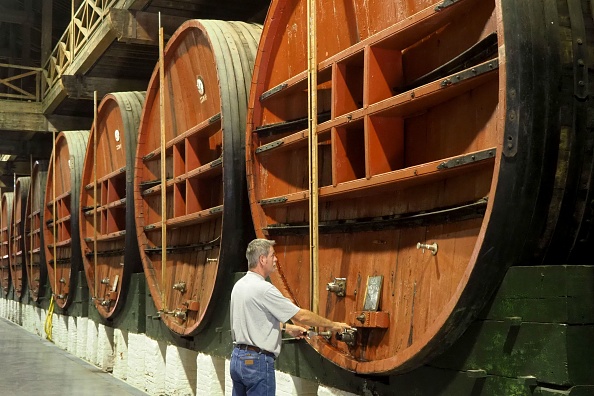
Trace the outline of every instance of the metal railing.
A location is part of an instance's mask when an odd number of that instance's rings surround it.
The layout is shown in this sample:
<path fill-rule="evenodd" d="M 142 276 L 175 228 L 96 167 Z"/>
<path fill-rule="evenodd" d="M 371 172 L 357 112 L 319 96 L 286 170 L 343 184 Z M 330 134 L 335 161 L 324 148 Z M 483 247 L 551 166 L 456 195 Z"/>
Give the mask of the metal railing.
<path fill-rule="evenodd" d="M 122 0 L 84 0 L 81 5 L 73 16 L 66 30 L 60 39 L 43 68 L 45 71 L 45 79 L 43 89 L 43 97 L 60 78 L 72 63 L 80 51 L 90 40 L 94 33 L 98 30 L 110 9 Z"/>
<path fill-rule="evenodd" d="M 42 98 L 41 95 L 41 86 L 43 78 L 43 69 L 36 67 L 31 67 L 0 63 L 0 99 L 18 100 L 22 100 L 40 102 Z"/>

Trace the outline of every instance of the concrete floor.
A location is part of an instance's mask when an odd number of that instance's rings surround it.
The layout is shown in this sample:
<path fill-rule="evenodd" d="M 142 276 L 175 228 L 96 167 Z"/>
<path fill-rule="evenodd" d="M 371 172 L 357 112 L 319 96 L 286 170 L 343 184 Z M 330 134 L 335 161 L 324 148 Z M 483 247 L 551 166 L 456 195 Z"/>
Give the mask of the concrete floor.
<path fill-rule="evenodd" d="M 50 396 L 62 396 L 73 395 L 82 396 L 91 395 L 95 396 L 130 395 L 140 396 L 146 394 L 96 367 L 61 349 L 48 341 L 28 332 L 19 326 L 0 317 L 0 395 L 23 396 L 37 395 Z"/>

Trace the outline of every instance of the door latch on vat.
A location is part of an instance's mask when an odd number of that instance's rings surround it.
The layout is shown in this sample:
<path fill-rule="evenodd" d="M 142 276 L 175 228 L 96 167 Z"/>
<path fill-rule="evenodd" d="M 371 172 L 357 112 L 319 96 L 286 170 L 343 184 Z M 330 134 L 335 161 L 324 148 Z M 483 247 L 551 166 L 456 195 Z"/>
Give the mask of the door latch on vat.
<path fill-rule="evenodd" d="M 327 284 L 326 289 L 331 292 L 336 294 L 339 297 L 344 297 L 346 294 L 346 278 L 334 278 L 334 281 Z"/>
<path fill-rule="evenodd" d="M 426 244 L 418 242 L 416 247 L 418 248 L 416 249 L 422 249 L 422 253 L 426 252 L 425 251 L 425 250 L 429 250 L 434 256 L 437 254 L 438 249 L 438 245 L 435 241 L 433 244 Z"/>

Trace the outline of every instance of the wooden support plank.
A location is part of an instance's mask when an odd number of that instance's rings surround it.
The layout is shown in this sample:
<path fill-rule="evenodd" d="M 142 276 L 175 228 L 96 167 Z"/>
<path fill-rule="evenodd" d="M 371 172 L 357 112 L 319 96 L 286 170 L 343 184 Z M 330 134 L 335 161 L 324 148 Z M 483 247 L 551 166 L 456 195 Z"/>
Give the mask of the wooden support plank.
<path fill-rule="evenodd" d="M 539 386 L 534 389 L 534 395 L 539 396 L 590 396 L 594 394 L 594 386 L 575 386 L 570 388 L 566 390 L 562 389 L 555 389 Z"/>
<path fill-rule="evenodd" d="M 594 351 L 594 325 L 583 325 L 581 326 L 569 326 L 567 330 L 567 349 L 568 353 L 567 360 L 569 375 L 570 384 L 581 385 L 594 385 L 594 353 L 591 352 Z"/>
<path fill-rule="evenodd" d="M 42 110 L 44 114 L 52 114 L 62 101 L 67 98 L 67 93 L 60 78 L 44 95 L 43 101 Z"/>
<path fill-rule="evenodd" d="M 135 10 L 140 10 L 145 9 L 145 7 L 152 1 L 150 0 L 127 0 L 121 8 Z"/>
<path fill-rule="evenodd" d="M 50 132 L 54 130 L 57 131 L 80 130 L 89 130 L 92 123 L 92 118 L 84 117 L 71 116 L 59 115 L 51 114 L 53 115 L 46 115 L 47 123 L 46 131 Z"/>
<path fill-rule="evenodd" d="M 108 16 L 111 24 L 116 33 L 118 41 L 128 43 L 152 45 L 158 46 L 158 14 L 134 10 L 116 9 L 111 9 Z M 166 35 L 170 35 L 174 33 L 181 24 L 187 20 L 187 18 L 165 15 L 161 15 L 161 23 Z"/>
<path fill-rule="evenodd" d="M 314 351 L 306 345 L 297 342 L 284 342 L 283 347 L 283 352 L 276 361 L 276 369 L 286 372 L 294 372 L 298 366 L 300 377 L 359 394 L 388 395 L 431 395 L 454 396 L 464 395 L 481 396 L 506 395 L 523 396 L 584 396 L 593 394 L 594 386 L 588 385 L 581 385 L 570 387 L 562 387 L 548 386 L 542 383 L 535 387 L 522 378 L 512 378 L 487 374 L 484 378 L 471 378 L 467 372 L 455 368 L 443 369 L 426 365 L 407 373 L 391 376 L 354 376 L 323 359 Z"/>
<path fill-rule="evenodd" d="M 41 35 L 41 65 L 45 65 L 51 53 L 52 49 L 52 32 L 53 20 L 52 16 L 53 8 L 53 0 L 46 0 L 42 2 L 42 9 L 41 16 L 42 14 Z"/>
<path fill-rule="evenodd" d="M 98 97 L 102 97 L 108 93 L 112 92 L 141 91 L 146 89 L 146 81 L 140 80 L 94 77 L 89 77 L 78 75 L 63 75 L 61 79 L 68 98 L 75 99 L 93 100 L 93 92 L 97 92 Z"/>
<path fill-rule="evenodd" d="M 594 266 L 573 266 L 525 266 L 511 267 L 505 277 L 493 300 L 481 314 L 481 318 L 493 320 L 504 320 L 510 317 L 519 317 L 521 322 L 563 323 L 574 324 L 594 324 L 594 270 Z"/>
<path fill-rule="evenodd" d="M 47 121 L 43 114 L 11 112 L 0 111 L 0 130 L 5 131 L 32 132 L 45 132 L 47 129 Z"/>
<path fill-rule="evenodd" d="M 25 0 L 23 4 L 24 10 L 27 15 L 27 17 L 21 25 L 22 43 L 21 47 L 22 56 L 21 54 L 22 61 L 24 65 L 31 65 L 31 31 L 32 25 L 38 26 L 38 22 L 34 21 L 33 14 L 32 4 L 32 0 Z"/>
<path fill-rule="evenodd" d="M 53 131 L 89 129 L 91 120 L 85 117 L 81 117 L 54 115 L 43 115 L 42 103 L 30 102 L 18 102 L 14 101 L 0 100 L 0 130 L 4 131 L 27 132 L 49 132 Z"/>
<path fill-rule="evenodd" d="M 429 364 L 433 366 L 448 369 L 468 370 L 483 369 L 489 375 L 493 375 L 517 378 L 521 376 L 534 376 L 539 383 L 546 383 L 561 386 L 588 384 L 591 379 L 588 370 L 594 367 L 594 356 L 588 354 L 594 347 L 594 325 L 580 326 L 572 326 L 564 324 L 542 323 L 523 323 L 519 326 L 501 321 L 477 321 L 470 326 L 465 335 L 442 355 Z"/>
<path fill-rule="evenodd" d="M 4 139 L 0 140 L 0 153 L 19 156 L 23 158 L 21 161 L 11 161 L 12 163 L 19 162 L 26 162 L 30 161 L 25 158 L 31 155 L 36 158 L 43 158 L 48 157 L 51 153 L 51 148 L 46 147 L 49 143 L 51 146 L 51 140 L 47 139 L 41 139 L 36 137 L 35 141 Z"/>
<path fill-rule="evenodd" d="M 28 11 L 22 10 L 9 9 L 0 5 L 0 23 L 5 23 L 10 24 L 21 25 L 26 23 L 30 23 L 32 20 L 32 15 L 27 12 Z"/>

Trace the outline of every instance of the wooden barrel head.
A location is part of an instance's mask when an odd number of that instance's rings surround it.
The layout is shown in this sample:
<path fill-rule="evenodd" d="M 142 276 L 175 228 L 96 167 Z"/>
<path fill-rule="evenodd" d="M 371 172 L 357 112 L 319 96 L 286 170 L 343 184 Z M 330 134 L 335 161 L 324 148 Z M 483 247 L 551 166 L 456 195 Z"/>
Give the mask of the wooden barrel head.
<path fill-rule="evenodd" d="M 25 225 L 25 214 L 28 194 L 30 187 L 31 177 L 19 177 L 16 181 L 13 199 L 13 213 L 10 224 L 11 233 L 10 242 L 11 240 L 10 251 L 10 261 L 12 282 L 17 300 L 20 301 L 27 283 L 27 272 L 25 267 L 24 248 L 24 239 L 26 238 Z"/>
<path fill-rule="evenodd" d="M 130 274 L 141 270 L 134 219 L 133 190 L 134 161 L 137 143 L 137 136 L 144 95 L 143 91 L 107 94 L 98 106 L 97 125 L 97 153 L 95 159 L 95 128 L 91 129 L 83 167 L 80 210 L 81 222 L 80 232 L 82 257 L 90 294 L 100 315 L 107 319 L 114 317 L 124 303 Z M 95 180 L 97 183 L 95 200 Z M 95 262 L 95 243 L 97 253 Z"/>
<path fill-rule="evenodd" d="M 2 291 L 4 297 L 7 296 L 10 288 L 11 280 L 10 253 L 10 240 L 11 230 L 10 225 L 13 212 L 13 199 L 14 193 L 9 192 L 2 194 L 0 211 L 1 209 L 0 225 L 0 272 Z"/>
<path fill-rule="evenodd" d="M 275 1 L 270 7 L 256 61 L 246 137 L 248 188 L 256 235 L 277 241 L 278 270 L 270 279 L 288 297 L 304 308 L 313 307 L 312 292 L 319 300 L 317 312 L 336 321 L 347 322 L 358 330 L 342 339 L 317 337 L 308 341 L 319 353 L 351 372 L 377 374 L 401 372 L 417 367 L 453 343 L 484 305 L 510 265 L 522 258 L 539 263 L 559 215 L 549 200 L 554 191 L 568 207 L 567 180 L 555 182 L 555 173 L 567 166 L 560 113 L 559 101 L 568 100 L 568 107 L 579 112 L 573 99 L 573 61 L 569 47 L 582 33 L 577 25 L 558 29 L 568 10 L 559 9 L 550 23 L 540 2 L 501 0 L 445 0 L 317 2 L 317 100 L 319 247 L 318 287 L 312 291 L 309 249 L 308 101 L 307 0 Z M 564 79 L 561 70 L 569 70 L 569 88 L 561 90 L 554 86 Z M 576 131 L 585 142 L 593 140 L 586 127 Z M 537 252 L 529 241 L 543 242 Z"/>
<path fill-rule="evenodd" d="M 41 285 L 44 285 L 47 278 L 47 271 L 45 259 L 42 228 L 44 211 L 43 206 L 45 195 L 48 161 L 37 161 L 34 165 L 27 200 L 25 218 L 26 219 L 25 230 L 27 230 L 24 242 L 25 244 L 25 258 L 28 284 L 31 298 L 35 301 L 39 301 L 42 291 Z"/>
<path fill-rule="evenodd" d="M 246 231 L 251 229 L 246 191 L 244 154 L 245 116 L 254 58 L 261 29 L 258 25 L 236 22 L 190 20 L 183 24 L 170 39 L 165 49 L 164 64 L 165 83 L 164 100 L 164 117 L 166 149 L 162 154 L 160 143 L 159 70 L 157 65 L 149 84 L 139 130 L 135 185 L 136 224 L 141 257 L 151 294 L 165 324 L 176 333 L 186 335 L 196 334 L 206 322 L 224 276 L 242 264 L 246 245 Z M 162 211 L 161 163 L 164 157 L 166 166 L 166 207 Z M 162 266 L 162 229 L 163 219 L 166 227 L 166 266 Z"/>
<path fill-rule="evenodd" d="M 67 309 L 74 299 L 77 272 L 83 270 L 80 245 L 79 220 L 79 206 L 82 169 L 89 131 L 67 131 L 60 133 L 57 137 L 48 170 L 44 202 L 44 239 L 45 255 L 48 277 L 54 296 L 55 304 L 63 309 Z"/>

